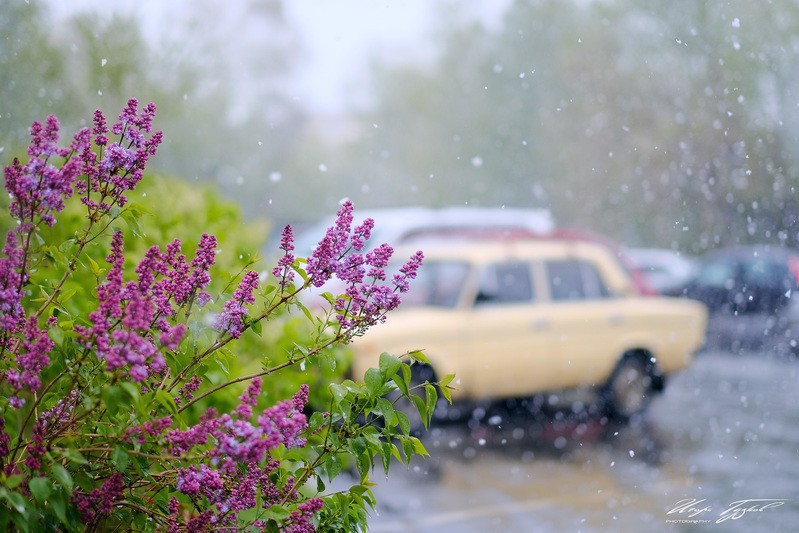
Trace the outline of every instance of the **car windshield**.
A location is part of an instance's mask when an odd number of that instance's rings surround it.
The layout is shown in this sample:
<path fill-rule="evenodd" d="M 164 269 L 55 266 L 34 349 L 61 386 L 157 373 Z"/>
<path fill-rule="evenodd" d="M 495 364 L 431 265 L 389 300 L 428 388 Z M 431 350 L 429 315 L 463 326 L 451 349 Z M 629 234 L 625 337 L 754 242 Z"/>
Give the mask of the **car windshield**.
<path fill-rule="evenodd" d="M 451 308 L 456 306 L 460 299 L 470 268 L 467 263 L 459 261 L 433 261 L 425 262 L 418 272 L 417 277 L 411 285 L 410 291 L 403 296 L 403 308 L 407 307 L 430 306 Z"/>
<path fill-rule="evenodd" d="M 731 288 L 735 278 L 735 264 L 723 261 L 716 261 L 705 264 L 702 268 L 697 278 L 697 283 L 704 286 L 723 288 Z"/>

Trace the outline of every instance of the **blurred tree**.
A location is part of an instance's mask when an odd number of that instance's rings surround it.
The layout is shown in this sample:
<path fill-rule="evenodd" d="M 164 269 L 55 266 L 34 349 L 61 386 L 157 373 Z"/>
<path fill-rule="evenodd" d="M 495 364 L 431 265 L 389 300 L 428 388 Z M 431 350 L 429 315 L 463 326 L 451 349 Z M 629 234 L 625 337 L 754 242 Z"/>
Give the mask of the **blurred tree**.
<path fill-rule="evenodd" d="M 336 154 L 350 174 L 334 168 L 334 181 L 364 205 L 411 203 L 434 205 L 458 203 L 551 207 L 559 223 L 593 228 L 629 243 L 685 248 L 695 252 L 723 244 L 771 241 L 798 245 L 796 189 L 799 112 L 796 108 L 799 2 L 784 2 L 770 10 L 751 2 L 704 3 L 631 0 L 586 2 L 545 0 L 514 0 L 497 30 L 459 17 L 457 3 L 444 5 L 439 57 L 430 67 L 375 68 L 377 106 L 362 116 L 359 140 Z"/>
<path fill-rule="evenodd" d="M 285 157 L 304 121 L 301 109 L 289 98 L 286 79 L 297 44 L 283 16 L 281 0 L 255 0 L 235 4 L 221 12 L 214 2 L 193 2 L 190 9 L 179 2 L 164 7 L 175 15 L 164 25 L 145 34 L 137 16 L 113 9 L 76 11 L 66 21 L 55 21 L 43 1 L 0 0 L 0 68 L 0 145 L 11 152 L 27 145 L 30 122 L 50 112 L 58 115 L 67 130 L 74 130 L 88 109 L 120 109 L 129 96 L 158 104 L 158 128 L 164 130 L 166 140 L 153 163 L 153 170 L 216 184 L 228 197 L 239 201 L 248 216 L 261 215 L 268 203 L 269 176 L 283 167 Z M 231 33 L 247 37 L 243 39 L 229 40 Z"/>
<path fill-rule="evenodd" d="M 66 78 L 65 53 L 51 42 L 44 15 L 38 3 L 15 0 L 0 0 L 0 148 L 9 151 L 27 146 L 29 139 L 27 132 L 34 117 L 38 117 L 45 113 L 61 112 L 72 104 L 69 88 L 61 85 L 60 81 Z"/>

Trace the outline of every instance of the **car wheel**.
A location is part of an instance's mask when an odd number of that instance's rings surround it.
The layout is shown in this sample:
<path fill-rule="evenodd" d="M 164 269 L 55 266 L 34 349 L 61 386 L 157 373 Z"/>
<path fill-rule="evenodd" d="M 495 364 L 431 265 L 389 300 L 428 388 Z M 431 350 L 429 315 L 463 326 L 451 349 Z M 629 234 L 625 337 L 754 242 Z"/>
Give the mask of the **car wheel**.
<path fill-rule="evenodd" d="M 642 413 L 648 408 L 654 393 L 658 388 L 656 381 L 657 374 L 655 370 L 655 365 L 645 354 L 627 354 L 621 359 L 608 380 L 603 394 L 608 414 L 616 420 L 627 422 L 633 417 Z"/>

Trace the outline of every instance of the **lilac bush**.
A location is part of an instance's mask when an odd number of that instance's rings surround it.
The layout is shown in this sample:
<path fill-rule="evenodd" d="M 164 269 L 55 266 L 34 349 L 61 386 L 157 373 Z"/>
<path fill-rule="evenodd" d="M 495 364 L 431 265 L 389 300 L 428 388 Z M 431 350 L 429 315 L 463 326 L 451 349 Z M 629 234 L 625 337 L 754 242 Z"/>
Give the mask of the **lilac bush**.
<path fill-rule="evenodd" d="M 214 286 L 217 239 L 202 233 L 195 250 L 185 250 L 180 239 L 149 248 L 137 261 L 128 258 L 121 224 L 139 225 L 138 212 L 128 201 L 163 137 L 153 129 L 156 108 L 131 99 L 109 131 L 103 112 L 95 112 L 91 128 L 80 129 L 67 148 L 59 147 L 59 122 L 54 116 L 33 124 L 27 164 L 16 159 L 4 169 L 13 229 L 8 232 L 0 260 L 0 525 L 5 530 L 99 531 L 103 530 L 182 531 L 256 530 L 294 532 L 365 529 L 369 507 L 374 505 L 368 477 L 377 462 L 387 469 L 392 461 L 426 453 L 420 441 L 411 435 L 407 416 L 393 410 L 384 397 L 396 388 L 408 397 L 409 366 L 425 357 L 415 352 L 403 358 L 383 354 L 367 385 L 351 380 L 330 384 L 329 409 L 323 412 L 308 409 L 309 386 L 302 383 L 291 399 L 268 399 L 269 380 L 281 379 L 280 371 L 295 365 L 313 365 L 328 349 L 348 342 L 395 310 L 422 262 L 422 252 L 415 253 L 395 274 L 387 272 L 394 250 L 385 244 L 363 253 L 374 223 L 370 219 L 353 229 L 353 205 L 347 201 L 307 261 L 294 256 L 293 230 L 286 226 L 281 235 L 279 260 L 266 277 L 248 266 L 221 290 Z M 266 364 L 261 370 L 220 380 L 209 377 L 207 365 L 228 358 L 243 335 L 261 335 L 262 324 L 296 309 L 315 325 L 315 334 L 280 363 Z M 322 286 L 334 278 L 345 284 L 343 295 L 328 295 L 329 311 L 315 318 L 298 297 L 303 290 Z M 84 225 L 63 243 L 45 240 L 68 202 L 80 203 Z M 349 491 L 326 493 L 326 486 L 350 461 L 357 467 L 358 479 Z M 435 401 L 427 389 L 420 409 L 427 418 Z M 69 301 L 82 287 L 88 287 L 78 308 Z"/>

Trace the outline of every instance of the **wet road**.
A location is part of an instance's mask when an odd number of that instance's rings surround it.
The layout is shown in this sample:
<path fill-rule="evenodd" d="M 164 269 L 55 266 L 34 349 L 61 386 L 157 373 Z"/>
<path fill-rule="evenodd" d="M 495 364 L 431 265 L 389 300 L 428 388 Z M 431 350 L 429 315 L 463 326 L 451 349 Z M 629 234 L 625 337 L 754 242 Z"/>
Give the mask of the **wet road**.
<path fill-rule="evenodd" d="M 410 468 L 395 464 L 387 480 L 376 476 L 378 506 L 370 523 L 371 532 L 582 532 L 639 531 L 722 532 L 799 531 L 799 361 L 761 353 L 739 354 L 712 352 L 700 354 L 692 367 L 673 378 L 642 421 L 629 427 L 615 427 L 596 416 L 581 420 L 539 421 L 526 414 L 501 412 L 485 418 L 482 424 L 451 426 L 434 431 L 425 442 L 432 456 L 425 460 L 415 459 Z"/>

